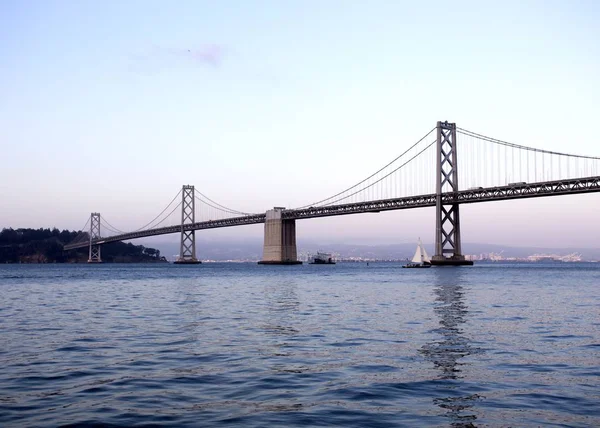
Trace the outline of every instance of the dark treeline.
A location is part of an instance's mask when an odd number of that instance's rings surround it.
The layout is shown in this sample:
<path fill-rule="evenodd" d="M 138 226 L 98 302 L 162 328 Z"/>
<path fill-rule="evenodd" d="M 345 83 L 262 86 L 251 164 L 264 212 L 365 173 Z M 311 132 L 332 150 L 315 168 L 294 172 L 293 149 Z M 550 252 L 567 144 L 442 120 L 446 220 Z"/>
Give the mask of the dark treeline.
<path fill-rule="evenodd" d="M 85 232 L 43 228 L 37 229 L 21 229 L 4 228 L 0 233 L 0 263 L 74 263 L 87 262 L 88 256 L 88 247 L 64 252 L 63 246 L 75 240 L 87 239 L 89 235 Z M 159 250 L 129 243 L 119 242 L 113 242 L 102 246 L 102 262 L 145 262 L 166 261 L 161 255 Z"/>

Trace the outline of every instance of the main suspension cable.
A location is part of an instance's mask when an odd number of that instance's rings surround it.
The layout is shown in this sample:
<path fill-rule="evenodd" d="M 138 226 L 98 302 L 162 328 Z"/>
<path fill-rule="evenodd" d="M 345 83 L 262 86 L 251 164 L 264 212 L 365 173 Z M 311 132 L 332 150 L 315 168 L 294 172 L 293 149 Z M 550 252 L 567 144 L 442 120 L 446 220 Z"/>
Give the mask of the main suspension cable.
<path fill-rule="evenodd" d="M 486 141 L 514 148 L 521 149 L 548 154 L 566 156 L 570 157 L 587 159 L 596 160 L 600 160 L 600 157 L 587 156 L 570 154 L 539 149 L 508 142 L 490 137 L 480 134 L 461 128 L 457 128 L 457 132 L 466 135 L 473 137 L 482 139 Z"/>
<path fill-rule="evenodd" d="M 152 225 L 152 228 L 155 228 L 161 224 L 169 218 L 175 211 L 176 210 L 181 207 L 182 203 L 181 201 L 180 203 L 175 206 L 170 213 L 166 216 L 159 222 Z"/>
<path fill-rule="evenodd" d="M 200 198 L 198 196 L 194 195 L 196 199 L 214 208 L 219 209 L 219 208 L 233 214 L 252 215 L 249 213 L 247 213 L 231 209 L 220 204 L 211 199 L 202 193 L 198 191 L 195 190 L 195 194 L 196 192 L 200 195 L 207 200 L 214 204 L 218 206 L 218 208 L 204 201 Z"/>
<path fill-rule="evenodd" d="M 386 175 L 382 177 L 373 183 L 363 188 L 358 190 L 355 192 L 338 199 L 328 203 L 324 205 L 327 206 L 337 202 L 341 201 L 361 192 L 373 186 L 397 171 L 409 163 L 428 149 L 438 141 L 435 140 L 432 142 L 411 158 L 403 164 L 398 167 Z"/>
<path fill-rule="evenodd" d="M 91 218 L 89 216 L 86 222 L 83 227 L 79 230 L 79 232 L 71 242 L 71 243 L 75 243 L 79 241 L 82 238 L 88 235 L 88 232 L 85 230 L 90 221 Z"/>
<path fill-rule="evenodd" d="M 212 205 L 211 203 L 205 201 L 199 197 L 195 195 L 195 199 L 202 203 L 215 209 L 219 211 L 224 212 L 231 214 L 246 215 L 252 215 L 250 214 L 228 209 L 228 208 L 224 207 L 221 205 L 211 200 L 211 202 L 214 202 L 214 203 L 219 206 Z"/>
<path fill-rule="evenodd" d="M 138 229 L 133 231 L 133 232 L 137 232 L 143 230 L 150 225 L 151 225 L 166 211 L 182 192 L 181 188 L 178 193 L 175 196 L 169 203 L 156 217 L 146 224 L 140 228 Z M 168 218 L 172 213 L 172 212 L 167 216 Z M 163 219 L 159 224 L 162 223 Z"/>
<path fill-rule="evenodd" d="M 119 234 L 122 234 L 127 233 L 115 227 L 106 220 L 104 216 L 100 216 L 101 222 L 102 223 L 103 223 L 105 227 L 108 226 L 107 229 L 109 229 L 109 230 Z"/>
<path fill-rule="evenodd" d="M 301 209 L 310 207 L 318 205 L 329 200 L 337 197 L 357 187 L 373 177 L 395 162 L 415 147 L 429 136 L 437 127 L 433 127 L 430 131 L 428 131 L 425 135 L 409 148 L 386 165 L 377 171 L 361 181 L 350 187 L 332 196 L 314 203 L 303 206 L 295 209 Z M 340 199 L 335 201 L 324 205 L 329 205 L 340 200 Z M 345 197 L 351 196 L 357 193 L 357 191 L 351 195 Z"/>

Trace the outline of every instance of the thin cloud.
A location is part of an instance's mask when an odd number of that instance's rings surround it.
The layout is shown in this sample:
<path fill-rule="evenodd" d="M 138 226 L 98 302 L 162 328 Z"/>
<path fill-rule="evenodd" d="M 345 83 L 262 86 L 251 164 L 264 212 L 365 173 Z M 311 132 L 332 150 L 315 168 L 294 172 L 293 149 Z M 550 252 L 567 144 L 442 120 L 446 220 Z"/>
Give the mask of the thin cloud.
<path fill-rule="evenodd" d="M 159 72 L 172 67 L 191 66 L 199 66 L 213 68 L 218 68 L 223 64 L 226 53 L 225 49 L 221 46 L 216 44 L 208 44 L 197 47 L 169 47 L 153 46 L 144 53 L 138 53 L 130 55 L 130 70 L 136 72 L 140 72 L 144 74 Z"/>
<path fill-rule="evenodd" d="M 207 45 L 197 48 L 169 48 L 164 51 L 173 56 L 187 58 L 197 63 L 214 67 L 217 67 L 221 65 L 225 56 L 225 51 L 223 47 L 218 45 Z"/>

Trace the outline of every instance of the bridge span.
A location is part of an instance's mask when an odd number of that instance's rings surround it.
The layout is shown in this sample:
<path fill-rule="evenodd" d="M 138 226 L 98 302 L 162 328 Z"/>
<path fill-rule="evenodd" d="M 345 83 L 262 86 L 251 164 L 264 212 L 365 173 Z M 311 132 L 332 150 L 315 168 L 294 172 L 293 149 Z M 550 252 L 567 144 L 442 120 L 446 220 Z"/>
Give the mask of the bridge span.
<path fill-rule="evenodd" d="M 442 204 L 462 204 L 506 200 L 596 192 L 600 191 L 600 176 L 579 179 L 561 180 L 538 183 L 517 183 L 505 186 L 485 188 L 482 187 L 460 191 L 453 193 L 441 193 Z M 429 194 L 410 197 L 378 200 L 366 202 L 288 210 L 283 211 L 282 219 L 302 219 L 363 213 L 427 207 L 436 207 L 437 194 Z"/>
<path fill-rule="evenodd" d="M 101 262 L 101 245 L 113 242 L 174 233 L 181 233 L 179 263 L 199 263 L 196 255 L 195 232 L 201 230 L 264 223 L 264 242 L 262 264 L 297 264 L 295 220 L 333 216 L 429 207 L 436 208 L 435 246 L 432 264 L 443 265 L 471 264 L 462 254 L 459 207 L 463 204 L 600 192 L 600 157 L 567 154 L 510 143 L 459 128 L 454 123 L 438 122 L 427 134 L 382 168 L 354 185 L 330 197 L 301 207 L 291 208 L 276 207 L 263 213 L 250 214 L 228 208 L 197 192 L 193 186 L 186 185 L 154 220 L 136 231 L 128 232 L 118 231 L 98 213 L 91 213 L 89 232 L 83 232 L 71 243 L 65 246 L 65 250 L 89 247 L 89 262 Z M 180 207 L 181 224 L 159 227 Z M 155 223 L 172 205 L 181 193 L 181 202 L 160 221 Z M 204 218 L 196 222 L 196 202 L 200 202 L 200 218 L 204 209 Z M 112 236 L 101 236 L 101 223 L 105 229 L 113 232 Z M 458 149 L 461 153 L 459 175 Z"/>
<path fill-rule="evenodd" d="M 550 181 L 538 183 L 522 183 L 496 187 L 468 189 L 454 193 L 443 193 L 441 197 L 444 204 L 462 204 L 506 200 L 574 194 L 600 192 L 600 176 L 586 178 Z M 295 220 L 364 213 L 375 213 L 386 211 L 430 207 L 436 207 L 437 194 L 433 194 L 377 200 L 365 202 L 344 204 L 296 209 L 282 210 L 281 218 L 287 220 Z M 91 245 L 101 245 L 107 243 L 181 232 L 210 229 L 265 223 L 266 214 L 253 214 L 249 215 L 177 225 L 115 235 L 104 238 L 96 238 L 91 241 Z M 89 247 L 90 241 L 64 245 L 65 250 Z"/>

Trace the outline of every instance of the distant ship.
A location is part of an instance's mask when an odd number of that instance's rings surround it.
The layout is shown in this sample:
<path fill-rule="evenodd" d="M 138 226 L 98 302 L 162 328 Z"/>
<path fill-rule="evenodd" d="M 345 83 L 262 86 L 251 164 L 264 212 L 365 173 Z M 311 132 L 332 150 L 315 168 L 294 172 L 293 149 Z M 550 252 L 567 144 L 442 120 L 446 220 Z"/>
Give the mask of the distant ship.
<path fill-rule="evenodd" d="M 412 260 L 412 262 L 402 266 L 404 268 L 431 268 L 431 261 L 422 244 L 419 237 L 417 248 Z"/>
<path fill-rule="evenodd" d="M 316 255 L 310 256 L 309 259 L 309 264 L 335 264 L 335 263 L 332 258 L 331 254 L 328 253 L 318 252 L 317 251 Z"/>
<path fill-rule="evenodd" d="M 577 253 L 572 253 L 564 256 L 553 254 L 535 254 L 527 257 L 527 261 L 540 262 L 577 262 L 582 261 L 581 254 Z"/>
<path fill-rule="evenodd" d="M 537 255 L 534 257 L 528 257 L 528 259 L 533 261 L 536 262 L 563 262 L 563 260 L 552 255 Z"/>

